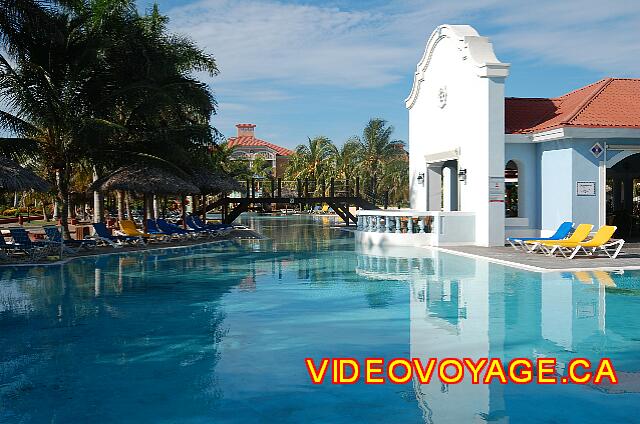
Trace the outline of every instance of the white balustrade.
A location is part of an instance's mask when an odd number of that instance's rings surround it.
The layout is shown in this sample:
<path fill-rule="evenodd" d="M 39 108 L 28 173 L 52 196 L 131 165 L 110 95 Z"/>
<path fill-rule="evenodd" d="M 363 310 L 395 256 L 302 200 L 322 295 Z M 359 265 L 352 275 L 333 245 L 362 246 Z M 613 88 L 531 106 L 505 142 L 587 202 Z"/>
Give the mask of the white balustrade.
<path fill-rule="evenodd" d="M 381 245 L 415 246 L 426 245 L 446 245 L 475 244 L 475 214 L 470 212 L 450 211 L 417 211 L 405 209 L 390 210 L 358 210 L 356 239 L 368 244 Z"/>

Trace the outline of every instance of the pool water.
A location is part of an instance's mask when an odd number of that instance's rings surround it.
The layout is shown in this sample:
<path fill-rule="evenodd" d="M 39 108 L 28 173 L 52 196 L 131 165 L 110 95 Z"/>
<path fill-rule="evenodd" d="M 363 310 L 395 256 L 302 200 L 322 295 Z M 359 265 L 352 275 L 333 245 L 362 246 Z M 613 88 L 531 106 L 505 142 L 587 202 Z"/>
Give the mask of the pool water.
<path fill-rule="evenodd" d="M 356 250 L 352 234 L 333 227 L 330 217 L 246 217 L 242 221 L 268 236 L 271 240 L 215 243 L 201 246 L 77 259 L 61 266 L 0 268 L 0 422 L 136 422 L 223 422 L 330 423 L 377 422 L 409 423 L 428 422 L 640 422 L 640 273 L 534 273 L 424 249 Z M 372 357 L 501 357 L 504 361 L 516 357 L 558 357 L 560 375 L 571 357 L 610 358 L 619 374 L 620 385 L 470 385 L 417 384 L 351 385 L 312 385 L 303 358 L 350 357 L 361 359 Z"/>

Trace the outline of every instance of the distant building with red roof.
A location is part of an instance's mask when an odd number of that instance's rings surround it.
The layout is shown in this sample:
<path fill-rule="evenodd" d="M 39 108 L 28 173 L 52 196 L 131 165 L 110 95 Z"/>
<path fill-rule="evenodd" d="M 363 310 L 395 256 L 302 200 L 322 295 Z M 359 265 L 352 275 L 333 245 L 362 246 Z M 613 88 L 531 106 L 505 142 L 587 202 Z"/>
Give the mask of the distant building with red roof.
<path fill-rule="evenodd" d="M 246 123 L 236 125 L 237 131 L 237 136 L 228 138 L 228 146 L 233 147 L 234 151 L 231 159 L 248 161 L 251 166 L 256 157 L 262 157 L 273 166 L 273 175 L 276 177 L 282 177 L 290 156 L 294 153 L 292 150 L 285 148 L 255 137 L 255 124 Z"/>

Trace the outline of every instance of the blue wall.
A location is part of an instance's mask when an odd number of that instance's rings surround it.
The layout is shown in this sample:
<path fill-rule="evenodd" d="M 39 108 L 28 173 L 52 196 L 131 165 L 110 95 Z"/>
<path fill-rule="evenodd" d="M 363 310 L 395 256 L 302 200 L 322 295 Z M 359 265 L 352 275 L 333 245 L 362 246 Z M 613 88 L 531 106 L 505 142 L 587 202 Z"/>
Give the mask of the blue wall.
<path fill-rule="evenodd" d="M 526 227 L 507 227 L 507 230 L 512 229 L 540 229 L 539 200 L 539 161 L 536 152 L 536 145 L 532 143 L 507 143 L 505 146 L 505 165 L 509 160 L 513 160 L 518 165 L 519 181 L 519 199 L 518 203 L 519 211 L 519 217 L 528 218 L 530 224 Z"/>
<path fill-rule="evenodd" d="M 540 230 L 554 230 L 563 222 L 572 219 L 573 205 L 573 180 L 572 170 L 573 150 L 568 141 L 552 141 L 536 144 L 540 162 L 540 213 L 541 219 Z"/>
<path fill-rule="evenodd" d="M 599 222 L 599 188 L 600 184 L 599 169 L 599 162 L 605 158 L 601 155 L 598 159 L 589 151 L 594 144 L 594 140 L 573 140 L 573 147 L 573 220 L 577 223 L 588 223 L 593 224 L 595 228 L 598 228 Z M 578 196 L 576 193 L 576 181 L 588 181 L 596 183 L 596 196 Z"/>
<path fill-rule="evenodd" d="M 512 159 L 518 164 L 520 192 L 519 207 L 519 216 L 529 218 L 529 227 L 507 227 L 506 230 L 521 230 L 525 229 L 554 231 L 563 221 L 571 220 L 575 223 L 588 223 L 597 228 L 599 223 L 600 199 L 600 162 L 604 160 L 604 154 L 597 158 L 589 151 L 597 140 L 603 147 L 605 142 L 611 144 L 622 144 L 639 145 L 640 141 L 636 139 L 609 139 L 605 140 L 587 139 L 564 139 L 562 140 L 533 143 L 505 143 L 505 163 Z M 596 183 L 596 196 L 577 196 L 575 184 L 579 181 L 592 182 Z M 620 151 L 609 151 L 608 158 L 615 156 Z"/>
<path fill-rule="evenodd" d="M 528 227 L 506 227 L 515 230 L 530 229 L 554 231 L 562 222 L 569 220 L 581 223 L 590 223 L 597 226 L 599 215 L 599 204 L 598 189 L 599 181 L 598 160 L 589 151 L 595 140 L 565 140 L 536 143 L 506 143 L 505 148 L 505 161 L 513 160 L 518 164 L 520 192 L 519 205 L 519 216 L 529 218 Z M 576 196 L 576 181 L 592 181 L 596 183 L 596 196 Z"/>

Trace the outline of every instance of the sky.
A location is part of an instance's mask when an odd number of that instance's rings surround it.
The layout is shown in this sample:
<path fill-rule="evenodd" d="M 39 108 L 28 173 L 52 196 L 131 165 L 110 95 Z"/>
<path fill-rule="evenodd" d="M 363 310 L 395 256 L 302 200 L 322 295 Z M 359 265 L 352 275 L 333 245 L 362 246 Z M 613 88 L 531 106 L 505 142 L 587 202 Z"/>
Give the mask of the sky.
<path fill-rule="evenodd" d="M 235 136 L 235 123 L 255 123 L 257 137 L 290 148 L 307 141 L 307 137 L 326 136 L 339 145 L 353 135 L 359 135 L 370 118 L 382 118 L 395 128 L 394 138 L 407 141 L 408 115 L 404 102 L 410 91 L 416 66 L 422 55 L 429 35 L 439 24 L 468 24 L 492 41 L 497 57 L 503 62 L 511 63 L 510 75 L 506 81 L 506 95 L 518 97 L 555 97 L 605 77 L 640 77 L 640 0 L 535 1 L 523 0 L 330 0 L 326 1 L 260 0 L 157 0 L 161 12 L 170 18 L 170 31 L 189 36 L 216 59 L 221 74 L 213 78 L 201 76 L 210 84 L 220 107 L 211 124 L 228 137 Z M 153 4 L 153 0 L 138 0 L 139 9 L 144 10 Z"/>

